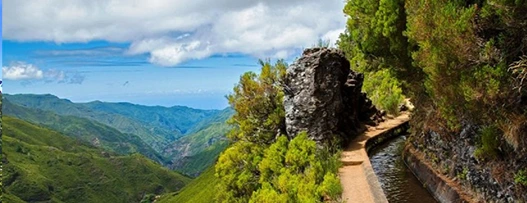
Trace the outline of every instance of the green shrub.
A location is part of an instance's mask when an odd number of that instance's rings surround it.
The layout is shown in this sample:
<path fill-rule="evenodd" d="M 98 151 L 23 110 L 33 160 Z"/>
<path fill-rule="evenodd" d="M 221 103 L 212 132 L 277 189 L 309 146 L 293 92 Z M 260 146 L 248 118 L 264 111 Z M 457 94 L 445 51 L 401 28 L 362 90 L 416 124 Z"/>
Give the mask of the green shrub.
<path fill-rule="evenodd" d="M 296 202 L 317 202 L 325 199 L 337 200 L 340 196 L 342 189 L 337 175 L 338 165 L 338 157 L 321 152 L 324 149 L 318 149 L 315 142 L 308 139 L 306 132 L 298 134 L 291 142 L 284 136 L 279 137 L 275 143 L 271 145 L 262 152 L 260 146 L 242 141 L 236 143 L 222 154 L 216 166 L 216 174 L 220 180 L 219 191 L 216 197 L 219 202 L 267 202 L 285 200 Z"/>
<path fill-rule="evenodd" d="M 519 170 L 516 174 L 514 178 L 515 183 L 520 184 L 524 186 L 527 186 L 527 174 L 526 170 Z"/>
<path fill-rule="evenodd" d="M 498 140 L 499 134 L 499 129 L 493 125 L 492 125 L 482 128 L 480 132 L 480 140 L 479 145 L 474 154 L 478 159 L 484 159 L 488 158 L 492 159 L 494 158 L 498 155 L 499 139 Z"/>
<path fill-rule="evenodd" d="M 369 97 L 372 101 L 374 105 L 381 109 L 386 110 L 390 114 L 395 115 L 399 115 L 399 106 L 404 100 L 404 96 L 400 87 L 400 85 L 396 78 L 390 74 L 389 70 L 381 70 L 379 71 L 373 72 L 366 74 L 366 80 L 364 81 L 363 90 L 367 93 Z"/>
<path fill-rule="evenodd" d="M 464 167 L 462 172 L 457 175 L 457 178 L 461 180 L 466 180 L 467 178 L 468 172 L 468 168 L 466 167 Z"/>

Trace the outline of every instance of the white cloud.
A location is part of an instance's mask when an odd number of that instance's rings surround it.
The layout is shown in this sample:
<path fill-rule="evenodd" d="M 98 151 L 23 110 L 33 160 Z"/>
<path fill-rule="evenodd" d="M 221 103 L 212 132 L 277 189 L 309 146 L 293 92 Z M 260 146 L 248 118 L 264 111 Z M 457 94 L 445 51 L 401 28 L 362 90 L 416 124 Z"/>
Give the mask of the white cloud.
<path fill-rule="evenodd" d="M 3 78 L 8 80 L 12 80 L 33 79 L 41 79 L 44 75 L 42 70 L 41 70 L 37 67 L 31 64 L 29 64 L 22 62 L 16 62 L 9 66 L 3 66 L 2 69 Z"/>
<path fill-rule="evenodd" d="M 33 64 L 29 64 L 24 62 L 19 61 L 13 63 L 9 66 L 3 66 L 2 69 L 3 78 L 9 80 L 23 80 L 24 84 L 28 85 L 33 83 L 32 79 L 33 80 L 42 81 L 46 83 L 58 82 L 59 83 L 78 84 L 82 84 L 85 79 L 84 75 L 77 72 L 65 72 L 61 70 L 52 69 L 46 70 L 42 70 Z"/>
<path fill-rule="evenodd" d="M 332 30 L 323 35 L 322 39 L 325 40 L 329 40 L 329 41 L 331 45 L 335 45 L 341 33 L 343 33 L 345 29 L 344 28 L 340 29 Z"/>
<path fill-rule="evenodd" d="M 345 18 L 342 12 L 344 0 L 292 0 L 288 1 L 278 0 L 218 0 L 214 1 L 208 0 L 93 0 L 88 1 L 82 0 L 5 0 L 4 10 L 3 39 L 26 41 L 83 42 L 94 40 L 105 40 L 115 42 L 131 42 L 126 54 L 150 54 L 149 62 L 164 66 L 173 66 L 190 59 L 201 59 L 214 54 L 235 53 L 249 54 L 258 57 L 288 57 L 295 53 L 295 50 L 315 44 L 320 38 L 327 38 L 334 42 L 345 25 Z"/>

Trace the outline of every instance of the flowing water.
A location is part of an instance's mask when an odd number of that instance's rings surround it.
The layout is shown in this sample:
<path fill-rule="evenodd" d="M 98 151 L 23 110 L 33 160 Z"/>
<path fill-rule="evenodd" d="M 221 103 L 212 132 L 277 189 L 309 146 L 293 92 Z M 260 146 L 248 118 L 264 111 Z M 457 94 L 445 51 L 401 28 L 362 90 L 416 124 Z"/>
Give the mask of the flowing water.
<path fill-rule="evenodd" d="M 391 140 L 390 140 L 385 143 L 374 148 L 370 154 L 370 160 L 373 168 L 390 203 L 435 203 L 437 202 L 427 190 L 422 185 L 406 166 L 402 159 L 401 154 L 406 137 L 404 136 L 400 136 Z"/>

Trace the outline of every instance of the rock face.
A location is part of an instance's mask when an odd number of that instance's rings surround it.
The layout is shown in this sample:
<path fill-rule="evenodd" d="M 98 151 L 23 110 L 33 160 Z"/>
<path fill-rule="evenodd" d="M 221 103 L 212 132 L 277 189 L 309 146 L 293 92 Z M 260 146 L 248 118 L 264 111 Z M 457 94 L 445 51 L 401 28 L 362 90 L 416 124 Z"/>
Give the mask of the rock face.
<path fill-rule="evenodd" d="M 527 202 L 527 193 L 524 192 L 526 187 L 514 182 L 514 174 L 521 170 L 525 169 L 527 165 L 527 154 L 515 152 L 496 160 L 489 162 L 482 160 L 478 160 L 475 154 L 479 137 L 479 127 L 467 122 L 463 123 L 459 134 L 451 136 L 443 135 L 431 129 L 422 132 L 409 138 L 409 144 L 418 151 L 426 156 L 424 160 L 429 162 L 438 172 L 460 183 L 465 191 L 469 191 L 473 194 L 477 194 L 478 202 Z M 418 173 L 418 171 L 413 172 Z"/>
<path fill-rule="evenodd" d="M 284 87 L 285 96 L 284 99 L 284 106 L 286 113 L 286 129 L 289 136 L 293 137 L 301 131 L 306 131 L 311 139 L 317 141 L 317 143 L 330 143 L 336 140 L 347 141 L 365 129 L 362 122 L 375 120 L 379 114 L 377 110 L 361 91 L 364 76 L 360 73 L 356 73 L 350 70 L 350 64 L 342 52 L 336 49 L 324 48 L 314 48 L 305 50 L 301 58 L 291 65 L 287 71 Z"/>

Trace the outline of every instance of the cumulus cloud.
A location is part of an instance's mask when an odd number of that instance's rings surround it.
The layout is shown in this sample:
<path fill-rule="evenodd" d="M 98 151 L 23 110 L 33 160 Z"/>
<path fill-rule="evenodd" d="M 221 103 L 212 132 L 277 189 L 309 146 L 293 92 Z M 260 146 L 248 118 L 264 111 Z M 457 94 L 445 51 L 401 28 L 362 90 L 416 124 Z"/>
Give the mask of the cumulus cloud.
<path fill-rule="evenodd" d="M 325 40 L 329 40 L 330 44 L 331 45 L 335 45 L 340 35 L 340 34 L 344 32 L 344 28 L 340 29 L 332 30 L 323 35 L 322 39 Z"/>
<path fill-rule="evenodd" d="M 24 86 L 30 85 L 37 81 L 42 81 L 45 83 L 51 83 L 55 82 L 59 83 L 78 84 L 82 84 L 85 79 L 85 75 L 78 72 L 66 72 L 61 70 L 51 69 L 45 71 L 32 64 L 30 64 L 23 62 L 13 62 L 10 66 L 6 66 L 2 67 L 3 78 L 7 80 L 24 80 L 20 83 Z"/>
<path fill-rule="evenodd" d="M 9 80 L 13 80 L 34 79 L 41 79 L 44 75 L 42 70 L 41 70 L 37 67 L 31 64 L 29 64 L 22 62 L 16 62 L 8 66 L 3 66 L 2 69 L 3 78 Z"/>
<path fill-rule="evenodd" d="M 24 41 L 53 41 L 58 43 L 69 42 L 85 42 L 95 40 L 132 43 L 126 52 L 131 55 L 149 54 L 149 62 L 164 66 L 173 66 L 188 60 L 205 58 L 215 54 L 240 53 L 261 57 L 289 57 L 301 48 L 310 46 L 320 39 L 330 39 L 333 43 L 345 26 L 345 18 L 342 12 L 344 1 L 340 0 L 292 0 L 288 1 L 278 0 L 212 0 L 111 0 L 46 0 L 46 4 L 41 1 L 7 0 L 4 3 L 4 18 L 10 20 L 3 23 L 4 39 Z"/>

